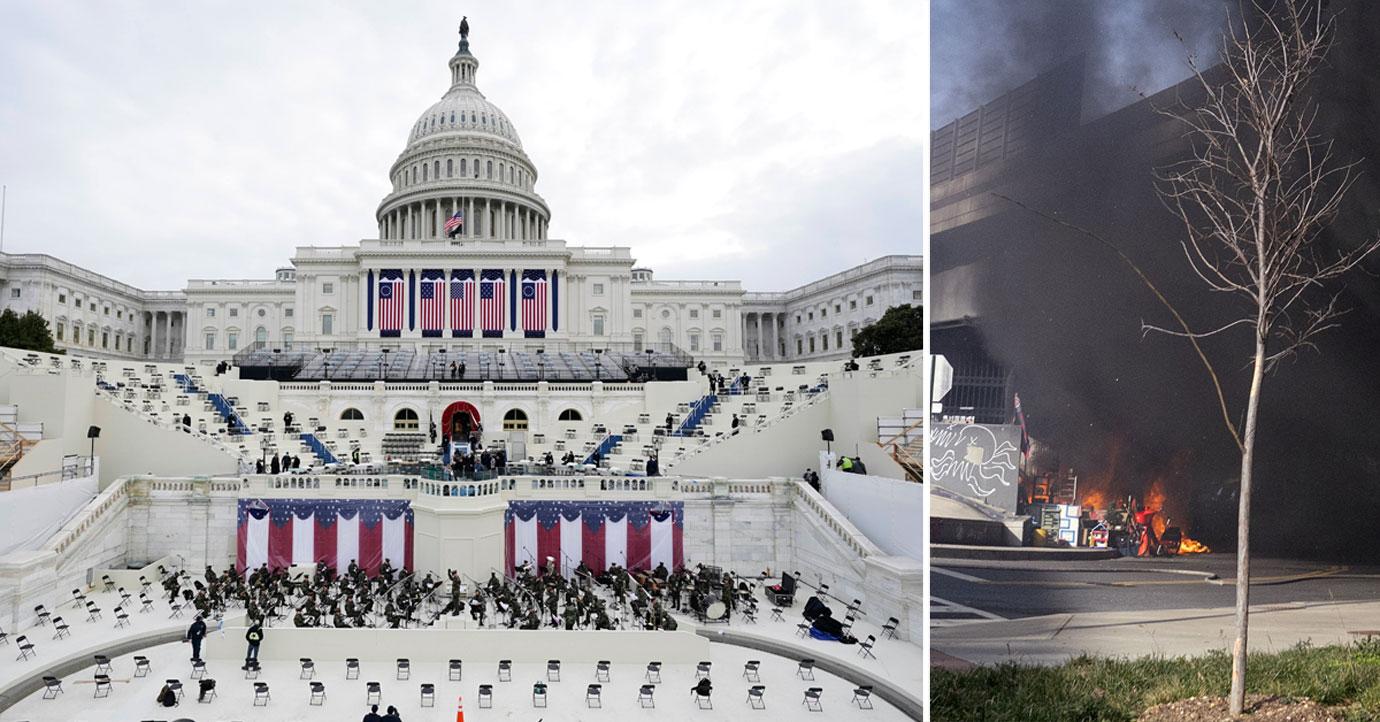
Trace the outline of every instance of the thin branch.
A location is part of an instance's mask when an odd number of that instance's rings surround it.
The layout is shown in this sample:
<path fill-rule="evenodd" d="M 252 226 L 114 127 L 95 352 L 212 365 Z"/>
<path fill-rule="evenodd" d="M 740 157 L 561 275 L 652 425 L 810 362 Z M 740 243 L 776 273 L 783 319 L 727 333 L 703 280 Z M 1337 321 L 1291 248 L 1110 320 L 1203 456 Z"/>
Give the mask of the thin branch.
<path fill-rule="evenodd" d="M 1244 446 L 1236 425 L 1232 420 L 1221 382 L 1215 369 L 1198 342 L 1185 319 L 1134 261 L 1118 247 L 1095 232 L 1032 207 L 1022 202 L 1001 194 L 992 194 L 1051 222 L 1058 224 L 1096 241 L 1114 252 L 1140 279 L 1166 308 L 1183 330 L 1199 357 L 1212 381 L 1224 422 L 1239 450 L 1244 454 Z"/>

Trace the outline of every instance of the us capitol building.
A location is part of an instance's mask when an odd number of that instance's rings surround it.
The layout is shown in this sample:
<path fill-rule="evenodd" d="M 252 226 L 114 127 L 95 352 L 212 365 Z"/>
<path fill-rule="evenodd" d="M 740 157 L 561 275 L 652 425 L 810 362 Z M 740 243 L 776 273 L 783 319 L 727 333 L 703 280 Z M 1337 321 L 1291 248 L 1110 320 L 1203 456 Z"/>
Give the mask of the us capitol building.
<path fill-rule="evenodd" d="M 450 88 L 411 126 L 404 149 L 389 170 L 391 190 L 377 207 L 377 236 L 354 245 L 298 247 L 288 265 L 264 280 L 191 279 L 181 291 L 144 291 L 45 254 L 0 254 L 0 301 L 15 312 L 38 311 L 48 322 L 58 346 L 73 355 L 215 363 L 247 348 L 431 348 L 457 343 L 484 350 L 553 348 L 634 348 L 670 344 L 711 365 L 727 366 L 748 361 L 818 360 L 850 356 L 852 335 L 896 304 L 921 304 L 923 268 L 920 255 L 888 255 L 786 292 L 746 292 L 739 281 L 679 281 L 654 279 L 652 270 L 638 266 L 628 247 L 575 246 L 548 236 L 551 210 L 536 189 L 538 172 L 510 118 L 477 87 L 478 59 L 470 52 L 466 26 L 456 54 L 448 61 Z"/>

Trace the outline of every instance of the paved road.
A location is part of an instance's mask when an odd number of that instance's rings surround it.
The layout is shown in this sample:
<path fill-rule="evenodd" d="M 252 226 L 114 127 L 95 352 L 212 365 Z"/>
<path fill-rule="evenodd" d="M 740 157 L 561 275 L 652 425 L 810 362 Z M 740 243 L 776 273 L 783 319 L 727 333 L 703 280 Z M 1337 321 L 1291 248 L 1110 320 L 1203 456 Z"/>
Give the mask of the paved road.
<path fill-rule="evenodd" d="M 937 561 L 945 566 L 933 566 L 931 577 L 931 627 L 942 627 L 987 619 L 1011 619 L 1061 613 L 1190 609 L 1230 607 L 1234 604 L 1235 558 L 1230 555 L 1204 555 L 1166 559 L 1128 559 L 1091 562 L 1016 562 L 1012 563 Z M 1255 561 L 1252 566 L 1252 604 L 1337 601 L 1380 601 L 1380 567 L 1330 564 L 1273 559 Z"/>

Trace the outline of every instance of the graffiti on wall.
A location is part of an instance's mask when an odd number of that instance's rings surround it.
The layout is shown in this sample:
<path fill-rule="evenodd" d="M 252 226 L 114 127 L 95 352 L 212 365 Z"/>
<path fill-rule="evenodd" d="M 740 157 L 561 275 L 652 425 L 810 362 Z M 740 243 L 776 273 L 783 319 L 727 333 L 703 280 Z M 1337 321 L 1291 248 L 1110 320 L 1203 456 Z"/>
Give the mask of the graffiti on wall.
<path fill-rule="evenodd" d="M 1020 454 L 1020 427 L 1013 425 L 935 424 L 931 430 L 928 480 L 948 490 L 1015 513 L 1018 487 L 1018 462 Z"/>

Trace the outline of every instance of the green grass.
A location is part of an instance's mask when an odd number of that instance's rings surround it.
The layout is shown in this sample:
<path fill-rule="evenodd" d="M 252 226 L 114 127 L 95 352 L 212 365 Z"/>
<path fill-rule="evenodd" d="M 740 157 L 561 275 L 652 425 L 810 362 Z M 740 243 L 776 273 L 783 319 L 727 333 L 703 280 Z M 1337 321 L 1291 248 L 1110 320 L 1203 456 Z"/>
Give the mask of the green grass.
<path fill-rule="evenodd" d="M 1056 668 L 1007 664 L 958 672 L 935 669 L 931 674 L 932 719 L 947 722 L 1130 722 L 1151 705 L 1204 695 L 1224 696 L 1229 692 L 1230 658 L 1224 651 L 1200 657 L 1115 660 L 1081 657 Z M 1348 720 L 1380 720 L 1380 641 L 1369 640 L 1348 646 L 1315 647 L 1305 644 L 1277 654 L 1252 654 L 1248 663 L 1248 693 L 1309 698 L 1338 709 Z"/>

